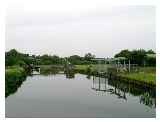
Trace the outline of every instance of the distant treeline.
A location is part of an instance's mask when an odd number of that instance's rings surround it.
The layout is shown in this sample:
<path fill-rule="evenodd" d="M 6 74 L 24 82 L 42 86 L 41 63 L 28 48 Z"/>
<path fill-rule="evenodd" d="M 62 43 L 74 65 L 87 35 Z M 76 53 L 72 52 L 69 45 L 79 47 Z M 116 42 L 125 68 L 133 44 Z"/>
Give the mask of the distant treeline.
<path fill-rule="evenodd" d="M 91 53 L 84 54 L 86 55 L 83 57 L 77 55 L 73 55 L 68 57 L 65 57 L 63 58 L 56 55 L 47 55 L 47 54 L 40 56 L 41 55 L 37 55 L 39 56 L 26 54 L 21 53 L 14 49 L 11 50 L 5 53 L 5 64 L 6 66 L 21 65 L 28 64 L 45 65 L 50 65 L 61 64 L 65 64 L 66 62 L 67 61 L 71 63 L 72 64 L 92 64 L 97 62 L 95 61 L 90 60 L 96 57 L 94 56 L 96 55 L 92 55 Z"/>
<path fill-rule="evenodd" d="M 39 55 L 33 55 L 25 54 L 21 53 L 14 49 L 11 50 L 5 53 L 5 64 L 6 66 L 21 65 L 29 64 L 42 65 L 59 65 L 67 63 L 65 62 L 67 61 L 75 65 L 96 64 L 99 62 L 92 60 L 92 59 L 96 57 L 95 55 L 90 53 L 86 53 L 83 57 L 77 55 L 73 55 L 68 57 L 63 58 L 56 55 L 48 55 L 46 54 L 41 56 Z M 146 51 L 142 49 L 138 49 L 140 50 L 133 50 L 131 51 L 127 50 L 123 50 L 114 56 L 115 58 L 118 57 L 124 57 L 128 59 L 130 59 L 131 63 L 134 63 L 140 65 L 154 66 L 156 65 L 156 61 L 155 52 L 151 50 Z"/>

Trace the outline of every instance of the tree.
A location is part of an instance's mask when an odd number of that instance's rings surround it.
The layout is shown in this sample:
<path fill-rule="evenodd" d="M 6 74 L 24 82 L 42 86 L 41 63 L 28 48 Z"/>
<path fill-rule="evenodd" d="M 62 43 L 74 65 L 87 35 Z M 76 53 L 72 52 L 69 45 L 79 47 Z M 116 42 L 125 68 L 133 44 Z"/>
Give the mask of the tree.
<path fill-rule="evenodd" d="M 144 49 L 140 49 L 138 50 L 133 50 L 131 51 L 127 50 L 123 50 L 119 53 L 116 54 L 115 57 L 124 57 L 128 59 L 130 59 L 131 63 L 140 65 L 141 66 L 147 64 L 148 65 L 152 65 L 150 64 L 155 65 L 155 59 L 151 58 L 149 58 L 148 59 L 147 54 L 155 54 L 155 52 L 151 50 L 145 51 Z"/>
<path fill-rule="evenodd" d="M 143 64 L 144 66 L 146 54 L 146 51 L 142 49 L 138 49 L 140 50 L 133 50 L 131 53 L 131 62 L 142 66 Z"/>
<path fill-rule="evenodd" d="M 26 64 L 29 65 L 27 64 L 32 64 L 33 63 L 33 59 L 29 57 L 29 54 L 27 54 L 19 53 L 17 50 L 13 49 L 5 53 L 5 65 L 7 66 L 20 65 L 21 66 Z"/>
<path fill-rule="evenodd" d="M 82 64 L 83 59 L 84 58 L 77 55 L 73 55 L 69 57 L 68 60 L 70 62 L 73 64 Z"/>
<path fill-rule="evenodd" d="M 87 53 L 86 55 L 85 53 L 84 59 L 88 61 L 91 61 L 91 59 L 95 58 L 95 55 L 90 54 L 92 53 Z"/>
<path fill-rule="evenodd" d="M 21 60 L 20 53 L 17 53 L 19 52 L 14 49 L 11 50 L 5 53 L 5 65 L 8 66 L 19 65 L 17 64 L 22 61 L 19 60 Z"/>
<path fill-rule="evenodd" d="M 128 49 L 124 49 L 126 50 L 123 50 L 119 53 L 114 56 L 115 57 L 124 57 L 128 59 L 132 58 L 131 57 L 131 53 Z"/>
<path fill-rule="evenodd" d="M 148 54 L 155 54 L 155 52 L 151 49 L 146 52 Z"/>

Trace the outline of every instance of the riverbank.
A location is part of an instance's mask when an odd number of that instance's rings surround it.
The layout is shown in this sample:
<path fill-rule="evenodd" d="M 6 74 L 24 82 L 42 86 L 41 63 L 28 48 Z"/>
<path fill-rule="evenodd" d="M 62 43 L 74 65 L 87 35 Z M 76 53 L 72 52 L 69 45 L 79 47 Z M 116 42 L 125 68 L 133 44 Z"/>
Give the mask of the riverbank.
<path fill-rule="evenodd" d="M 119 76 L 133 80 L 134 80 L 146 83 L 151 85 L 156 86 L 156 68 L 154 67 L 141 67 L 138 72 L 123 73 L 119 73 L 118 76 Z"/>
<path fill-rule="evenodd" d="M 41 65 L 39 66 L 40 68 L 40 73 L 45 75 L 46 73 L 46 75 L 51 74 L 55 74 L 62 70 L 63 70 L 63 65 Z"/>
<path fill-rule="evenodd" d="M 117 73 L 116 69 L 113 68 L 108 65 L 100 65 L 102 66 L 96 65 L 74 65 L 72 70 L 73 70 L 74 73 L 77 73 L 91 75 L 103 77 L 108 77 L 112 79 L 113 80 L 118 80 L 128 82 L 136 83 L 138 85 L 148 86 L 152 86 L 155 87 L 156 85 L 156 67 L 138 67 L 138 69 L 137 71 L 125 72 L 119 72 Z M 42 64 L 41 69 L 41 74 L 55 74 L 59 72 L 60 71 L 64 70 L 63 66 L 61 65 L 51 65 L 43 66 Z M 100 67 L 105 70 L 106 68 L 108 72 L 109 73 L 99 73 L 96 69 Z"/>
<path fill-rule="evenodd" d="M 6 67 L 5 72 L 5 95 L 6 97 L 13 93 L 17 91 L 18 88 L 26 78 L 27 74 L 24 68 L 23 68 L 19 66 L 9 66 L 11 67 Z"/>
<path fill-rule="evenodd" d="M 117 79 L 121 79 L 126 81 L 129 80 L 127 81 L 137 82 L 139 84 L 147 84 L 145 85 L 149 84 L 148 85 L 156 86 L 156 67 L 139 67 L 138 71 L 130 72 L 131 73 L 126 72 L 122 73 L 122 72 L 115 73 L 117 74 L 112 73 L 113 76 L 114 74 L 113 78 Z M 91 74 L 96 74 L 94 73 L 95 69 L 96 66 L 94 65 L 75 65 L 75 70 L 78 71 L 85 73 L 87 73 L 88 70 L 90 73 Z"/>

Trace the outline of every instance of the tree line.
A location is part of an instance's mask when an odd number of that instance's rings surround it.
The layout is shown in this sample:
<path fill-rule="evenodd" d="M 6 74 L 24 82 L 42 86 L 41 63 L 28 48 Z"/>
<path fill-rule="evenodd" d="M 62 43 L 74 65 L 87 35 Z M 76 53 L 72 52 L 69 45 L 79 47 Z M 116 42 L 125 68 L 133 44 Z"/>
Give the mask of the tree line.
<path fill-rule="evenodd" d="M 25 54 L 21 53 L 14 49 L 9 50 L 11 51 L 5 52 L 5 64 L 6 66 L 21 65 L 27 64 L 42 65 L 59 65 L 67 63 L 65 62 L 67 61 L 71 63 L 72 64 L 78 65 L 79 64 L 92 64 L 97 62 L 91 60 L 93 59 L 96 56 L 90 53 L 87 53 L 82 57 L 78 55 L 74 55 L 67 57 L 65 57 L 63 58 L 56 55 L 49 55 L 45 54 L 41 56 L 39 54 L 38 56 L 34 55 Z"/>
<path fill-rule="evenodd" d="M 67 57 L 65 57 L 63 58 L 56 55 L 46 55 L 48 54 L 42 55 L 32 55 L 21 53 L 14 49 L 9 50 L 11 51 L 5 52 L 5 64 L 6 66 L 21 65 L 29 64 L 42 65 L 61 65 L 66 63 L 66 61 L 70 62 L 71 64 L 78 65 L 93 64 L 97 64 L 98 62 L 94 60 L 91 59 L 94 59 L 96 57 L 95 55 L 90 53 L 86 53 L 84 56 L 74 55 Z M 125 57 L 125 58 L 130 60 L 131 62 L 132 63 L 137 64 L 141 66 L 144 65 L 151 66 L 155 66 L 156 64 L 155 52 L 153 50 L 149 50 L 147 51 L 143 49 L 136 50 L 132 50 L 132 51 L 126 49 L 121 51 L 114 56 L 115 58 L 120 57 Z"/>

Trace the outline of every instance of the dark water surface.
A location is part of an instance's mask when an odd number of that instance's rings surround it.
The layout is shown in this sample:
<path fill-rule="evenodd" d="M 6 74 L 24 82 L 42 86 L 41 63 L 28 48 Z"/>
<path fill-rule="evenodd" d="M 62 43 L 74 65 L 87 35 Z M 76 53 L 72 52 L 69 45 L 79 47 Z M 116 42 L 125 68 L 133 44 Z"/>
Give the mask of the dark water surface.
<path fill-rule="evenodd" d="M 88 77 L 85 75 L 80 74 L 76 74 L 74 78 L 66 78 L 66 75 L 62 74 L 55 75 L 50 75 L 46 76 L 42 75 L 38 75 L 28 76 L 16 93 L 11 95 L 6 98 L 6 117 L 156 117 L 155 102 L 156 101 L 155 94 L 155 90 L 147 90 L 143 88 L 139 88 L 135 86 L 129 84 L 125 84 L 118 82 L 108 81 L 107 79 L 95 77 Z"/>

